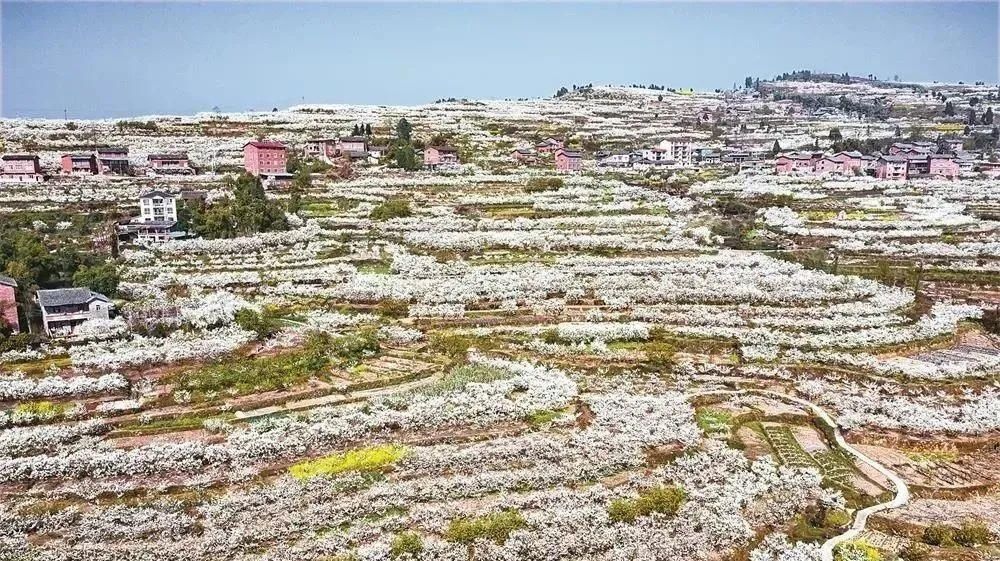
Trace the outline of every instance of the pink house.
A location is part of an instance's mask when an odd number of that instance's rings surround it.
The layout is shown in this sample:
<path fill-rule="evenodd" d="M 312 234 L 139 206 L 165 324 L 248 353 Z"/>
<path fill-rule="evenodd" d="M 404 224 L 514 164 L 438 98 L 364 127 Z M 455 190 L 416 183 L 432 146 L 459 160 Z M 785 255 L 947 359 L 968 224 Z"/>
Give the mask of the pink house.
<path fill-rule="evenodd" d="M 110 147 L 97 147 L 95 156 L 96 162 L 97 175 L 129 175 L 130 169 L 128 154 L 128 148 L 120 147 Z"/>
<path fill-rule="evenodd" d="M 905 156 L 895 155 L 888 155 L 880 157 L 876 164 L 876 177 L 880 179 L 897 180 L 905 180 L 908 176 L 908 167 L 909 161 Z"/>
<path fill-rule="evenodd" d="M 31 183 L 36 183 L 44 180 L 37 155 L 8 154 L 3 156 L 0 160 L 0 182 Z"/>
<path fill-rule="evenodd" d="M 456 167 L 459 165 L 458 152 L 456 148 L 447 146 L 430 146 L 424 149 L 423 154 L 424 166 L 430 169 Z"/>
<path fill-rule="evenodd" d="M 578 151 L 567 150 L 562 147 L 555 152 L 555 168 L 560 171 L 577 171 L 581 169 L 582 161 L 582 153 Z"/>
<path fill-rule="evenodd" d="M 512 159 L 513 159 L 519 163 L 534 163 L 537 159 L 535 153 L 531 149 L 521 148 L 513 151 L 511 155 Z"/>
<path fill-rule="evenodd" d="M 16 294 L 17 282 L 12 278 L 0 274 L 0 325 L 5 325 L 11 328 L 14 334 L 19 332 L 19 324 L 16 299 Z"/>
<path fill-rule="evenodd" d="M 816 163 L 814 171 L 818 174 L 844 174 L 846 165 L 844 161 L 839 156 L 834 155 L 830 156 L 825 156 L 819 159 Z"/>
<path fill-rule="evenodd" d="M 984 161 L 982 162 L 978 162 L 976 166 L 976 170 L 986 176 L 995 178 L 1000 176 L 1000 162 L 994 162 Z"/>
<path fill-rule="evenodd" d="M 792 152 L 790 153 L 782 154 L 777 157 L 775 163 L 775 172 L 778 174 L 785 174 L 810 172 L 814 172 L 817 160 L 811 153 Z"/>
<path fill-rule="evenodd" d="M 538 153 L 554 153 L 565 147 L 564 141 L 558 140 L 550 137 L 537 144 L 535 148 Z"/>
<path fill-rule="evenodd" d="M 72 175 L 92 175 L 97 173 L 96 160 L 92 154 L 64 154 L 61 158 L 61 166 L 63 174 Z"/>
<path fill-rule="evenodd" d="M 156 174 L 191 174 L 195 171 L 190 165 L 189 159 L 186 153 L 178 153 L 174 154 L 151 154 L 147 158 L 150 171 Z"/>
<path fill-rule="evenodd" d="M 354 154 L 367 152 L 368 148 L 367 138 L 362 136 L 351 136 L 349 137 L 342 137 L 337 140 L 337 149 L 341 154 L 345 153 Z"/>
<path fill-rule="evenodd" d="M 959 165 L 951 155 L 940 155 L 936 154 L 929 156 L 928 174 L 932 177 L 938 177 L 950 179 L 957 178 L 960 172 Z"/>
<path fill-rule="evenodd" d="M 244 145 L 244 160 L 246 172 L 254 176 L 283 174 L 287 174 L 287 151 L 285 145 L 276 141 L 252 141 Z"/>

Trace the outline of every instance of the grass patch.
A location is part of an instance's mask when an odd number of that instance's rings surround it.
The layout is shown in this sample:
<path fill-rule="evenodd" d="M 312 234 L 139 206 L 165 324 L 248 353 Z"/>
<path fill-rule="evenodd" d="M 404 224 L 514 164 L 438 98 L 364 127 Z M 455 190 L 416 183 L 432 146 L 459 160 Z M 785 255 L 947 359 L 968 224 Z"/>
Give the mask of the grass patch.
<path fill-rule="evenodd" d="M 379 445 L 331 455 L 322 458 L 300 462 L 289 467 L 289 473 L 297 479 L 305 480 L 320 476 L 334 475 L 346 472 L 379 472 L 404 458 L 410 453 L 406 447 L 395 445 Z"/>
<path fill-rule="evenodd" d="M 609 518 L 614 522 L 632 522 L 638 518 L 656 513 L 668 516 L 674 516 L 687 498 L 686 492 L 680 486 L 660 486 L 641 492 L 638 498 L 632 499 L 623 498 L 612 501 L 608 508 Z"/>
<path fill-rule="evenodd" d="M 479 539 L 488 539 L 500 544 L 506 542 L 511 533 L 526 526 L 526 521 L 518 510 L 506 510 L 501 512 L 472 518 L 462 518 L 454 520 L 450 523 L 445 533 L 445 538 L 449 541 L 470 544 Z"/>
<path fill-rule="evenodd" d="M 420 536 L 414 532 L 404 532 L 395 536 L 391 542 L 390 551 L 391 558 L 396 559 L 406 555 L 417 557 L 422 552 L 424 548 L 422 540 Z"/>
<path fill-rule="evenodd" d="M 707 434 L 718 433 L 728 433 L 732 425 L 732 414 L 726 411 L 704 407 L 696 410 L 696 422 L 700 429 Z"/>

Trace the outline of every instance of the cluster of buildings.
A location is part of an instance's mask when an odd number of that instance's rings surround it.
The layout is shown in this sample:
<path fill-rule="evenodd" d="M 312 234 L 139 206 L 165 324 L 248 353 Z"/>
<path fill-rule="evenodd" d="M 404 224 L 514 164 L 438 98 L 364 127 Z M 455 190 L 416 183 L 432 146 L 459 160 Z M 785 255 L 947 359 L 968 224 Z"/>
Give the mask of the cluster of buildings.
<path fill-rule="evenodd" d="M 44 332 L 48 337 L 72 337 L 81 325 L 92 319 L 109 319 L 114 306 L 109 298 L 88 288 L 64 288 L 62 289 L 40 289 L 36 291 L 36 301 L 41 311 L 41 319 Z M 13 278 L 0 275 L 0 324 L 4 324 L 14 333 L 20 333 L 21 329 L 17 309 L 17 283 Z"/>
<path fill-rule="evenodd" d="M 827 154 L 819 152 L 787 152 L 778 155 L 775 161 L 775 173 L 782 174 L 845 175 L 871 175 L 880 179 L 901 180 L 924 177 L 953 179 L 958 177 L 962 170 L 955 154 L 945 153 L 937 153 L 938 148 L 936 144 L 928 142 L 915 142 L 913 143 L 895 143 L 888 149 L 888 154 L 866 155 L 856 151 Z"/>
<path fill-rule="evenodd" d="M 346 136 L 348 137 L 312 139 L 307 140 L 304 145 L 303 152 L 305 157 L 312 158 L 330 163 L 337 158 L 347 157 L 354 161 L 366 161 L 370 163 L 377 163 L 385 154 L 388 150 L 388 146 L 370 145 L 368 137 L 362 136 Z"/>

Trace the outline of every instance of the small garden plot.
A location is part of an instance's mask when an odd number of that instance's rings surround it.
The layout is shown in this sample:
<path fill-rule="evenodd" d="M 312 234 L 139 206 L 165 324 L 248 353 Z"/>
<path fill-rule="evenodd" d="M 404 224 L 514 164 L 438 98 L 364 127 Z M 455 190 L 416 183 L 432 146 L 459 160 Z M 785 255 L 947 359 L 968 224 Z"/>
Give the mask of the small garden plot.
<path fill-rule="evenodd" d="M 806 452 L 796 439 L 789 425 L 766 423 L 762 425 L 764 434 L 781 463 L 789 466 L 809 468 L 820 468 L 819 463 L 810 454 Z"/>

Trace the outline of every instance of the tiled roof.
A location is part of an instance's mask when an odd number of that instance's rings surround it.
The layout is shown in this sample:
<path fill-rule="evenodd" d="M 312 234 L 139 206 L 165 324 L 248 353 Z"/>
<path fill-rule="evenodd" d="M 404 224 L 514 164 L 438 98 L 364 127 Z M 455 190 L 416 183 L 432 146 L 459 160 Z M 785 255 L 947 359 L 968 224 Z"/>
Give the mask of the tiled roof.
<path fill-rule="evenodd" d="M 17 282 L 12 278 L 4 275 L 0 275 L 0 285 L 4 285 L 13 287 L 17 288 Z"/>
<path fill-rule="evenodd" d="M 175 196 L 164 191 L 154 190 L 143 194 L 141 194 L 139 198 L 142 199 L 157 197 L 168 198 L 172 198 Z"/>
<path fill-rule="evenodd" d="M 248 146 L 252 146 L 256 148 L 275 149 L 283 149 L 286 147 L 283 143 L 276 141 L 253 141 L 245 143 L 244 147 Z"/>
<path fill-rule="evenodd" d="M 98 299 L 108 302 L 110 301 L 107 297 L 99 293 L 94 292 L 87 288 L 68 288 L 64 289 L 37 290 L 38 301 L 41 306 L 56 306 L 76 304 L 84 304 L 94 299 Z"/>

